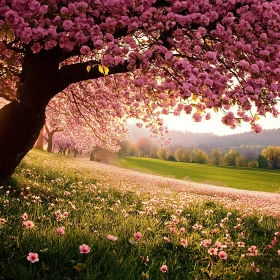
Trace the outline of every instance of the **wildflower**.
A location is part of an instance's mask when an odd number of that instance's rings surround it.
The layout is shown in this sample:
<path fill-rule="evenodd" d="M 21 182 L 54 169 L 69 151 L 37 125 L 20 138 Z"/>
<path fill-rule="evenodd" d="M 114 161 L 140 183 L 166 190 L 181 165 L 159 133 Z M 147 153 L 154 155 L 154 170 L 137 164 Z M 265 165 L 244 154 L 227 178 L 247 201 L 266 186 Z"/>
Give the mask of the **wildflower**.
<path fill-rule="evenodd" d="M 221 249 L 222 245 L 222 243 L 218 241 L 217 242 L 216 240 L 215 245 L 218 249 Z"/>
<path fill-rule="evenodd" d="M 211 230 L 212 235 L 213 234 L 215 234 L 219 231 L 216 229 L 215 229 Z"/>
<path fill-rule="evenodd" d="M 30 252 L 27 257 L 27 260 L 31 262 L 32 263 L 38 262 L 39 261 L 38 254 L 36 253 Z"/>
<path fill-rule="evenodd" d="M 4 218 L 0 218 L 0 223 L 2 224 L 4 224 L 8 221 Z"/>
<path fill-rule="evenodd" d="M 209 248 L 208 251 L 209 254 L 212 255 L 217 255 L 218 253 L 218 249 L 216 248 Z"/>
<path fill-rule="evenodd" d="M 257 267 L 256 267 L 254 262 L 252 262 L 251 264 L 251 268 L 252 267 L 254 271 L 258 272 L 261 270 Z"/>
<path fill-rule="evenodd" d="M 60 227 L 56 229 L 57 233 L 61 235 L 64 235 L 65 233 L 64 227 Z"/>
<path fill-rule="evenodd" d="M 180 233 L 184 233 L 185 232 L 185 228 L 183 227 L 182 227 L 179 229 Z"/>
<path fill-rule="evenodd" d="M 182 238 L 181 240 L 181 244 L 183 247 L 187 247 L 188 243 L 187 240 Z"/>
<path fill-rule="evenodd" d="M 278 241 L 276 237 L 276 235 L 272 241 L 271 240 L 271 245 L 274 246 L 275 246 L 275 245 Z"/>
<path fill-rule="evenodd" d="M 22 216 L 22 220 L 26 221 L 28 218 L 27 212 L 26 214 L 25 212 Z"/>
<path fill-rule="evenodd" d="M 61 214 L 61 210 L 58 210 L 53 213 L 57 216 L 60 216 Z"/>
<path fill-rule="evenodd" d="M 160 268 L 161 272 L 165 273 L 169 270 L 168 269 L 167 265 L 162 265 Z"/>
<path fill-rule="evenodd" d="M 140 240 L 142 238 L 142 234 L 140 232 L 136 232 L 135 234 L 134 232 L 134 237 L 136 240 Z"/>
<path fill-rule="evenodd" d="M 223 251 L 220 251 L 218 254 L 219 258 L 222 259 L 227 259 L 227 253 Z"/>
<path fill-rule="evenodd" d="M 210 246 L 212 241 L 211 242 L 211 238 L 210 240 L 204 240 L 201 242 L 201 246 L 205 247 L 209 247 Z"/>
<path fill-rule="evenodd" d="M 171 242 L 169 238 L 165 236 L 164 235 L 163 239 L 165 242 L 170 243 Z"/>
<path fill-rule="evenodd" d="M 142 261 L 146 264 L 147 263 L 149 262 L 149 257 L 148 256 L 144 257 L 146 256 L 141 256 Z"/>
<path fill-rule="evenodd" d="M 90 251 L 90 247 L 88 245 L 84 244 L 83 244 L 79 246 L 79 249 L 81 254 L 88 254 Z"/>
<path fill-rule="evenodd" d="M 62 215 L 65 219 L 66 218 L 69 216 L 69 213 L 65 211 Z"/>
<path fill-rule="evenodd" d="M 252 245 L 254 246 L 249 247 L 248 250 L 250 253 L 247 255 L 253 256 L 257 256 L 258 255 L 258 251 L 256 246 Z"/>
<path fill-rule="evenodd" d="M 33 222 L 29 220 L 27 222 L 26 220 L 23 224 L 25 227 L 30 229 L 34 227 L 34 222 Z"/>
<path fill-rule="evenodd" d="M 201 230 L 203 227 L 204 226 L 196 224 L 191 227 L 194 229 Z"/>
<path fill-rule="evenodd" d="M 118 238 L 117 237 L 112 235 L 108 235 L 107 238 L 108 240 L 112 241 L 116 241 Z"/>
<path fill-rule="evenodd" d="M 169 228 L 171 233 L 176 233 L 176 229 L 173 227 L 171 227 Z"/>
<path fill-rule="evenodd" d="M 238 247 L 245 247 L 245 243 L 243 242 L 237 242 Z"/>
<path fill-rule="evenodd" d="M 280 255 L 280 250 L 277 251 L 278 255 Z"/>

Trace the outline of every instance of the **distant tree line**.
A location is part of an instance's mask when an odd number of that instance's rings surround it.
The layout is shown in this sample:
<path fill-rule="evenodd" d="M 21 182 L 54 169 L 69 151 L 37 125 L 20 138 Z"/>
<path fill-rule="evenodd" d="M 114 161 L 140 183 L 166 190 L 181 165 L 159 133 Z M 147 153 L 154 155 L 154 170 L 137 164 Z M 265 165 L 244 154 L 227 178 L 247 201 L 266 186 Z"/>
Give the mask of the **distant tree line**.
<path fill-rule="evenodd" d="M 133 143 L 127 140 L 120 143 L 121 148 L 118 155 L 129 156 L 134 156 L 155 158 L 172 161 L 192 163 L 207 164 L 242 167 L 257 168 L 271 168 L 273 169 L 280 168 L 280 146 L 255 147 L 257 152 L 247 149 L 243 146 L 232 148 L 227 150 L 215 148 L 209 149 L 209 147 L 206 149 L 195 147 L 180 147 L 168 149 L 163 147 L 160 147 L 153 143 L 149 138 L 143 137 L 138 140 L 137 143 Z"/>

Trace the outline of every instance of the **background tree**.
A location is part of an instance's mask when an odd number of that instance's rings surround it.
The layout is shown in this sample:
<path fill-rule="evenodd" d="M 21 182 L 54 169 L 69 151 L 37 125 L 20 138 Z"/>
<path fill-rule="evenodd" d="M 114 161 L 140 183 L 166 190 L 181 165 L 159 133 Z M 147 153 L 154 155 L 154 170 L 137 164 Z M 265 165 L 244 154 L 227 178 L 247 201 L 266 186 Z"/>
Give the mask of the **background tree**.
<path fill-rule="evenodd" d="M 168 156 L 168 152 L 166 148 L 160 147 L 159 149 L 158 147 L 157 156 L 158 158 L 164 160 L 166 160 Z"/>
<path fill-rule="evenodd" d="M 129 155 L 129 148 L 131 144 L 132 143 L 128 140 L 124 140 L 120 142 L 119 141 L 120 150 L 119 148 L 118 155 L 125 156 Z"/>
<path fill-rule="evenodd" d="M 215 165 L 222 165 L 223 161 L 223 157 L 221 151 L 217 149 L 212 149 L 211 153 L 210 154 L 211 163 Z"/>
<path fill-rule="evenodd" d="M 248 167 L 253 168 L 258 168 L 259 166 L 258 165 L 258 161 L 256 160 L 254 161 L 249 161 L 248 163 Z"/>
<path fill-rule="evenodd" d="M 259 155 L 257 160 L 258 164 L 258 167 L 261 168 L 267 168 L 268 166 L 268 162 L 266 158 L 262 155 Z"/>
<path fill-rule="evenodd" d="M 242 155 L 241 155 L 237 157 L 235 161 L 236 165 L 236 166 L 241 167 L 245 167 L 247 166 L 247 162 L 246 158 Z"/>
<path fill-rule="evenodd" d="M 208 163 L 208 157 L 207 153 L 200 149 L 195 149 L 193 152 L 192 162 L 197 163 L 199 163 L 203 164 Z"/>
<path fill-rule="evenodd" d="M 149 157 L 150 153 L 151 141 L 149 138 L 143 137 L 144 138 L 140 138 L 137 142 L 138 152 L 140 157 Z"/>
<path fill-rule="evenodd" d="M 275 107 L 279 95 L 280 63 L 279 39 L 280 5 L 278 0 L 264 1 L 258 0 L 236 1 L 207 1 L 202 2 L 149 0 L 145 1 L 88 1 L 56 0 L 50 1 L 23 0 L 19 1 L 0 1 L 0 29 L 1 33 L 0 52 L 0 97 L 11 102 L 0 110 L 0 176 L 11 175 L 15 168 L 26 154 L 33 146 L 45 122 L 45 110 L 50 100 L 63 91 L 75 107 L 77 101 L 85 104 L 103 88 L 111 92 L 109 102 L 104 98 L 98 100 L 91 115 L 103 114 L 107 107 L 111 108 L 116 107 L 117 115 L 122 123 L 128 116 L 144 121 L 153 132 L 157 132 L 161 135 L 165 131 L 160 115 L 171 113 L 178 116 L 183 112 L 193 115 L 194 122 L 209 119 L 211 110 L 220 110 L 226 113 L 221 122 L 233 128 L 242 121 L 250 122 L 253 131 L 260 132 L 261 128 L 256 122 L 258 117 L 247 113 L 255 105 L 260 116 L 271 112 L 275 117 L 279 114 Z M 82 91 L 86 92 L 87 99 L 80 100 L 75 96 Z M 238 108 L 237 114 L 229 109 L 234 103 Z"/>
<path fill-rule="evenodd" d="M 273 169 L 275 169 L 277 168 L 280 161 L 280 147 L 278 146 L 268 146 L 263 150 L 261 154 L 270 164 Z"/>
<path fill-rule="evenodd" d="M 236 163 L 236 159 L 242 155 L 238 152 L 234 150 L 230 150 L 229 152 L 224 155 L 224 164 L 227 166 L 234 166 L 238 165 Z"/>
<path fill-rule="evenodd" d="M 131 143 L 129 146 L 128 151 L 128 155 L 131 156 L 137 156 L 137 149 L 136 145 L 135 145 Z"/>
<path fill-rule="evenodd" d="M 180 162 L 184 160 L 183 159 L 184 149 L 183 148 L 177 148 L 175 151 L 174 155 L 177 162 L 178 161 Z"/>
<path fill-rule="evenodd" d="M 192 160 L 192 154 L 190 150 L 189 149 L 185 149 L 182 156 L 182 160 L 185 162 L 191 162 Z"/>

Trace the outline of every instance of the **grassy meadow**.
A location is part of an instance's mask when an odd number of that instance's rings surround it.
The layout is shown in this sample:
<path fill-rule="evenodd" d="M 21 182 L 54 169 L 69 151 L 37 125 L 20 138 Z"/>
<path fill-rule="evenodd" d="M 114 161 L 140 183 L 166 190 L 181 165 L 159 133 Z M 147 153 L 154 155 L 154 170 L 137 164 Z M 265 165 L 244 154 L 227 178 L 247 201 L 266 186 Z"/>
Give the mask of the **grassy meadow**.
<path fill-rule="evenodd" d="M 198 200 L 194 194 L 190 199 L 178 199 L 178 193 L 170 191 L 166 181 L 156 186 L 146 174 L 137 181 L 137 175 L 128 170 L 123 171 L 123 177 L 119 176 L 114 166 L 104 165 L 97 163 L 90 164 L 61 156 L 33 150 L 28 154 L 11 179 L 0 181 L 0 279 L 117 279 L 122 280 L 145 279 L 195 279 L 199 280 L 208 279 L 280 279 L 280 212 L 257 214 L 244 208 L 226 206 L 221 199 L 214 202 L 203 197 Z M 209 166 L 201 165 L 199 173 L 204 173 Z M 135 181 L 127 180 L 130 175 Z"/>
<path fill-rule="evenodd" d="M 149 158 L 131 157 L 122 157 L 118 160 L 117 164 L 122 167 L 155 174 L 174 177 L 177 179 L 185 179 L 191 181 L 229 187 L 233 188 L 251 190 L 271 192 L 280 192 L 280 170 L 252 168 L 242 168 L 236 167 L 218 166 L 203 164 L 176 162 Z"/>

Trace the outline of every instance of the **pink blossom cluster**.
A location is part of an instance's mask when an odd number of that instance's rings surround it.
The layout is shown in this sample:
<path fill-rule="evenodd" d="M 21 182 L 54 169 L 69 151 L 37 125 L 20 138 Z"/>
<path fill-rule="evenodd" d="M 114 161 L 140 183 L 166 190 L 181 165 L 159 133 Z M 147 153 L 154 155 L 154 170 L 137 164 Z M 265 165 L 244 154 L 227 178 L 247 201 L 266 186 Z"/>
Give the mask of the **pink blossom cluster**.
<path fill-rule="evenodd" d="M 258 133 L 262 130 L 254 118 L 245 115 L 241 117 L 230 111 L 230 107 L 237 106 L 241 115 L 255 107 L 259 115 L 270 113 L 276 117 L 279 113 L 275 107 L 279 95 L 280 59 L 279 45 L 280 31 L 280 5 L 278 0 L 267 1 L 257 0 L 235 1 L 162 1 L 149 0 L 143 1 L 92 1 L 88 0 L 76 1 L 51 1 L 25 0 L 1 1 L 0 8 L 0 26 L 2 37 L 0 45 L 1 62 L 0 66 L 2 73 L 0 85 L 1 96 L 7 99 L 15 99 L 20 74 L 24 66 L 22 58 L 27 54 L 53 53 L 57 52 L 58 56 L 48 62 L 65 74 L 66 66 L 77 64 L 87 63 L 95 70 L 99 64 L 108 67 L 110 74 L 129 72 L 118 83 L 119 77 L 110 80 L 100 76 L 104 81 L 102 86 L 89 83 L 84 86 L 89 96 L 71 101 L 74 107 L 76 102 L 86 105 L 88 101 L 95 104 L 94 108 L 86 107 L 87 112 L 95 117 L 97 133 L 111 124 L 110 113 L 120 118 L 136 117 L 144 122 L 153 130 L 163 131 L 159 114 L 170 114 L 179 115 L 184 112 L 192 115 L 196 122 L 210 118 L 209 110 L 220 110 L 225 112 L 222 122 L 234 129 L 240 121 L 250 122 L 253 130 Z M 86 71 L 81 78 L 71 76 L 72 81 L 63 87 L 70 99 L 73 91 L 80 97 L 76 87 L 68 87 L 69 84 L 91 79 Z M 156 120 L 156 127 L 151 126 L 152 115 Z M 107 90 L 106 95 L 100 88 Z M 103 122 L 100 114 L 105 116 Z M 102 97 L 97 92 L 102 91 Z"/>

